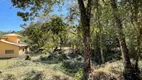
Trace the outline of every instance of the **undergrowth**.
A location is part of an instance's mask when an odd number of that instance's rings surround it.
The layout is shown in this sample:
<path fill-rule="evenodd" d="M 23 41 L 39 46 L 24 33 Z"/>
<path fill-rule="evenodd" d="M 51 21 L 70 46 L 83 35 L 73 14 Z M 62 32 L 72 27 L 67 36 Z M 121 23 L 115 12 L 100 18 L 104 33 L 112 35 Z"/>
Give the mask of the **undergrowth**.
<path fill-rule="evenodd" d="M 83 75 L 83 59 L 82 55 L 78 54 L 57 54 L 47 55 L 43 54 L 45 55 L 40 55 L 32 57 L 31 56 L 31 60 L 17 60 L 16 63 L 11 65 L 6 68 L 1 70 L 0 76 L 0 80 L 81 80 L 81 79 Z M 123 70 L 122 66 L 122 61 L 118 60 L 120 61 L 110 62 L 106 62 L 105 64 L 96 66 L 92 66 L 92 71 L 90 74 L 90 78 L 92 78 L 94 80 L 123 80 L 122 70 Z M 142 60 L 141 62 L 140 60 L 139 65 L 140 70 L 142 70 Z M 142 74 L 139 75 L 142 76 Z"/>

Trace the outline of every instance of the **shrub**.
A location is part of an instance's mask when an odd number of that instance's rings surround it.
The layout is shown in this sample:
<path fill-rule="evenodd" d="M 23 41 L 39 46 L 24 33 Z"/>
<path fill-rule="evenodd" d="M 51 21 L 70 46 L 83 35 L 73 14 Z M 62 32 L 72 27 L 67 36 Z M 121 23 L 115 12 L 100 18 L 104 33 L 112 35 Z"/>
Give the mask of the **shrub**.
<path fill-rule="evenodd" d="M 81 79 L 83 75 L 83 70 L 81 69 L 75 74 L 74 79 L 75 80 L 81 80 Z"/>
<path fill-rule="evenodd" d="M 26 74 L 24 76 L 23 80 L 46 80 L 46 76 L 44 75 L 46 75 L 44 71 L 40 71 L 32 70 L 28 72 L 26 72 Z"/>
<path fill-rule="evenodd" d="M 18 79 L 14 76 L 16 75 L 10 74 L 6 74 L 5 78 L 2 80 L 16 80 Z"/>
<path fill-rule="evenodd" d="M 43 61 L 47 59 L 48 58 L 41 55 L 40 58 L 41 61 Z"/>
<path fill-rule="evenodd" d="M 56 75 L 52 77 L 52 80 L 69 80 L 69 78 L 68 77 L 58 76 Z"/>
<path fill-rule="evenodd" d="M 81 67 L 82 69 L 83 63 L 83 57 L 81 55 L 77 54 L 65 54 L 55 53 L 57 54 L 52 54 L 48 56 L 40 56 L 40 60 L 45 63 L 50 64 L 61 63 L 62 64 L 61 67 L 63 72 L 71 76 L 75 76 L 74 75 Z"/>
<path fill-rule="evenodd" d="M 33 70 L 31 71 L 26 73 L 26 74 L 23 80 L 32 80 L 35 76 L 37 73 L 38 72 Z"/>
<path fill-rule="evenodd" d="M 75 60 L 67 60 L 63 62 L 62 66 L 66 74 L 67 73 L 69 75 L 74 76 L 75 72 L 76 73 L 81 67 L 82 69 L 83 63 Z"/>

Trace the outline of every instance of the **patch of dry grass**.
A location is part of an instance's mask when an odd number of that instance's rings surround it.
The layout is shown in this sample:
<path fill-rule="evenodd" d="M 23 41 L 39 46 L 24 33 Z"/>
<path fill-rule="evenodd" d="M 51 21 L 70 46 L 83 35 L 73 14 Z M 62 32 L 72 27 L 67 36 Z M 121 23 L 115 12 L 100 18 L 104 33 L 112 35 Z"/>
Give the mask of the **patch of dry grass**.
<path fill-rule="evenodd" d="M 93 79 L 96 80 L 122 80 L 123 76 L 122 78 L 122 62 L 120 61 L 116 61 L 118 62 L 108 63 L 107 63 L 103 65 L 98 67 L 94 67 L 92 73 Z"/>
<path fill-rule="evenodd" d="M 17 61 L 18 60 L 12 59 L 0 59 L 0 70 L 3 69 L 4 69 L 10 66 L 11 65 L 15 64 Z"/>
<path fill-rule="evenodd" d="M 71 77 L 66 75 L 60 71 L 55 69 L 55 65 L 57 68 L 57 65 L 56 64 L 52 64 L 48 65 L 38 62 L 35 62 L 22 60 L 20 61 L 19 61 L 14 65 L 10 66 L 6 69 L 4 69 L 0 75 L 0 80 L 6 79 L 7 78 L 11 78 L 11 76 L 15 78 L 17 79 L 15 80 L 56 80 L 55 78 L 59 78 L 58 80 L 72 80 L 72 78 Z"/>

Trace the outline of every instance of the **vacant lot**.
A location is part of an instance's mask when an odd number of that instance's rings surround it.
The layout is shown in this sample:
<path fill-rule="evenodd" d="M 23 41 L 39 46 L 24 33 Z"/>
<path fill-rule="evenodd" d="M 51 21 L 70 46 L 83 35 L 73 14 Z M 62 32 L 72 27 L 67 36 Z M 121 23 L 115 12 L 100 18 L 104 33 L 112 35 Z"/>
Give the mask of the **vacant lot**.
<path fill-rule="evenodd" d="M 8 59 L 2 60 L 0 60 L 0 70 L 2 70 L 2 72 L 0 74 L 0 80 L 42 80 L 40 79 L 45 80 L 73 80 L 72 77 L 73 76 L 70 76 L 63 72 L 62 68 L 63 70 L 62 66 L 61 68 L 62 63 L 55 63 L 51 64 L 45 63 L 43 62 L 47 61 L 45 62 L 49 61 L 45 59 L 44 61 L 40 60 L 40 56 L 38 59 L 38 57 L 34 57 L 34 61 L 30 60 L 26 60 L 12 59 L 6 60 Z"/>
<path fill-rule="evenodd" d="M 16 63 L 18 61 L 14 59 L 0 59 L 0 70 L 8 67 L 11 65 Z"/>

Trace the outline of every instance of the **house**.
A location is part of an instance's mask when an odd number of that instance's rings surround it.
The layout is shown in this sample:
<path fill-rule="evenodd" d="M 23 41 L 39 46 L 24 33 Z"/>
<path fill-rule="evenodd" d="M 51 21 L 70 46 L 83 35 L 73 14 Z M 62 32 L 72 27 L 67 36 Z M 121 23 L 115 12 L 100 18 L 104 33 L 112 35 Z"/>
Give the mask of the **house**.
<path fill-rule="evenodd" d="M 13 34 L 8 34 L 4 35 L 1 39 L 0 37 L 0 58 L 6 58 L 17 57 L 27 53 L 28 51 L 28 45 L 27 44 L 20 41 L 21 36 L 17 34 L 11 33 Z"/>

